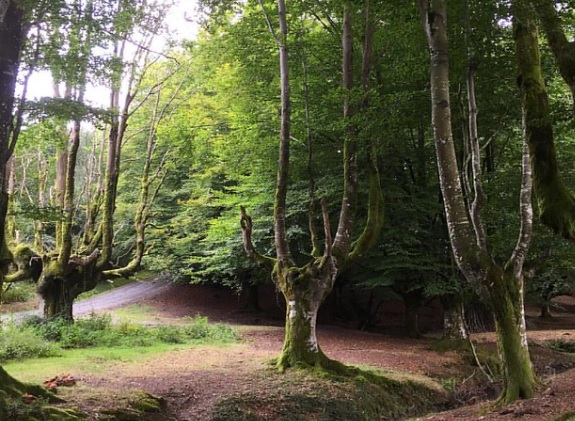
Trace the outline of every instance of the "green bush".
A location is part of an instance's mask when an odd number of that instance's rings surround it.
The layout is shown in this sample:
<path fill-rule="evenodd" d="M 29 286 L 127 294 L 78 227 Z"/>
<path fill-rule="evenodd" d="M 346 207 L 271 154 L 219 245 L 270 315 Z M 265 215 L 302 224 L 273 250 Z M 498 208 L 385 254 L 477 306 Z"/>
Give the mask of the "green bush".
<path fill-rule="evenodd" d="M 553 350 L 561 352 L 571 353 L 575 353 L 575 341 L 561 338 L 546 341 L 548 347 Z"/>
<path fill-rule="evenodd" d="M 59 348 L 118 347 L 141 347 L 150 346 L 156 343 L 181 344 L 193 342 L 200 343 L 227 343 L 237 341 L 240 336 L 228 326 L 220 324 L 209 324 L 207 317 L 198 317 L 189 320 L 184 326 L 170 326 L 148 327 L 123 323 L 118 326 L 114 326 L 109 315 L 101 315 L 92 314 L 87 318 L 78 320 L 74 323 L 61 319 L 53 319 L 47 320 L 37 316 L 28 317 L 22 323 L 22 327 L 11 324 L 5 327 L 4 334 L 0 340 L 0 361 L 25 358 L 58 355 Z"/>
<path fill-rule="evenodd" d="M 233 342 L 239 340 L 240 337 L 238 333 L 230 327 L 221 323 L 209 324 L 207 317 L 198 316 L 192 319 L 188 318 L 188 322 L 183 328 L 184 333 L 187 338 L 198 341 L 215 342 Z"/>
<path fill-rule="evenodd" d="M 57 345 L 44 340 L 36 334 L 33 330 L 27 329 L 22 329 L 13 324 L 10 324 L 2 330 L 2 334 L 0 338 L 0 361 L 39 357 L 47 357 L 60 355 L 60 351 Z"/>
<path fill-rule="evenodd" d="M 13 284 L 5 288 L 2 292 L 2 303 L 8 304 L 18 302 L 27 302 L 33 300 L 35 296 L 35 285 L 28 283 L 20 283 L 16 284 Z"/>

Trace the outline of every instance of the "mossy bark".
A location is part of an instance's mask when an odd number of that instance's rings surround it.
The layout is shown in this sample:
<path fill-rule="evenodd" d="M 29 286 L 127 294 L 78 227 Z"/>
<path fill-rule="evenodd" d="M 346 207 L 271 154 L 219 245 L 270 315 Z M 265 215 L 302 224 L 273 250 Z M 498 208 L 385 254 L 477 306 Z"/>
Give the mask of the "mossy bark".
<path fill-rule="evenodd" d="M 84 257 L 72 256 L 67 265 L 63 266 L 60 263 L 57 256 L 45 257 L 43 270 L 37 286 L 37 291 L 43 299 L 44 305 L 44 316 L 48 318 L 61 317 L 67 320 L 73 321 L 73 304 L 75 299 L 83 292 L 89 291 L 95 288 L 101 277 L 101 272 L 96 269 L 96 261 L 99 254 L 98 249 L 90 255 Z"/>
<path fill-rule="evenodd" d="M 468 338 L 468 331 L 466 326 L 463 302 L 460 296 L 456 295 L 442 297 L 441 301 L 443 306 L 444 312 L 443 337 L 444 339 L 459 340 Z"/>
<path fill-rule="evenodd" d="M 12 377 L 0 366 L 0 420 L 8 420 L 7 416 L 6 399 L 20 399 L 23 394 L 27 393 L 37 397 L 44 398 L 51 402 L 63 402 L 61 400 L 46 389 L 40 386 L 22 383 Z"/>
<path fill-rule="evenodd" d="M 492 286 L 491 290 L 491 299 L 496 325 L 498 347 L 503 366 L 504 385 L 503 392 L 499 399 L 500 403 L 509 403 L 519 399 L 529 398 L 533 396 L 538 383 L 530 358 L 527 341 L 523 301 L 523 279 L 517 279 L 510 271 L 504 272 L 495 270 L 490 273 L 488 280 Z"/>
<path fill-rule="evenodd" d="M 304 268 L 281 268 L 279 264 L 274 271 L 275 282 L 280 288 L 286 300 L 286 314 L 285 337 L 283 349 L 277 363 L 278 369 L 283 370 L 296 366 L 311 366 L 327 368 L 330 362 L 321 349 L 318 343 L 316 333 L 317 316 L 319 308 L 327 296 L 331 292 L 337 271 L 333 258 L 319 258 Z"/>
<path fill-rule="evenodd" d="M 518 81 L 525 113 L 526 134 L 528 142 L 533 174 L 534 189 L 536 197 L 541 221 L 555 232 L 570 240 L 575 240 L 575 198 L 567 188 L 559 171 L 548 97 L 542 72 L 537 27 L 534 13 L 527 0 L 515 0 L 513 3 L 515 48 L 518 66 Z"/>

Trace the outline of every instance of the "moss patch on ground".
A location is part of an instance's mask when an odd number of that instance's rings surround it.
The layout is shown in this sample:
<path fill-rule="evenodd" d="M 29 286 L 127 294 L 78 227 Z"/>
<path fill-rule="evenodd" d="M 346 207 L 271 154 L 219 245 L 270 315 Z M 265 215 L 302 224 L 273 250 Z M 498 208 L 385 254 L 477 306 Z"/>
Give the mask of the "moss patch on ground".
<path fill-rule="evenodd" d="M 355 375 L 349 378 L 322 376 L 303 370 L 292 370 L 283 374 L 271 373 L 263 380 L 267 384 L 262 384 L 262 379 L 256 380 L 252 389 L 258 393 L 246 392 L 225 396 L 215 403 L 211 421 L 262 421 L 266 420 L 289 421 L 327 421 L 331 420 L 364 421 L 378 419 L 396 419 L 400 417 L 411 416 L 445 408 L 449 402 L 449 395 L 441 386 L 429 379 L 422 381 L 416 377 L 402 376 L 391 376 L 371 371 L 357 370 Z"/>

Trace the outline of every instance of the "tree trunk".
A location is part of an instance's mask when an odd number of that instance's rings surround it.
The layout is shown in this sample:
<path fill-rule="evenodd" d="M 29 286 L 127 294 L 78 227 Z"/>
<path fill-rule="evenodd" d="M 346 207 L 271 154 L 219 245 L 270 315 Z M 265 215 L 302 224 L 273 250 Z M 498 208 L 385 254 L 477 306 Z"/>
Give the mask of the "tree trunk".
<path fill-rule="evenodd" d="M 570 240 L 575 239 L 575 198 L 567 188 L 559 171 L 554 140 L 553 128 L 549 105 L 549 101 L 543 77 L 536 22 L 527 0 L 514 0 L 512 4 L 515 45 L 518 67 L 518 81 L 522 98 L 522 102 L 525 112 L 525 121 L 533 174 L 533 183 L 541 221 L 555 232 Z"/>
<path fill-rule="evenodd" d="M 570 89 L 574 103 L 575 110 L 575 43 L 567 38 L 557 9 L 553 0 L 531 0 L 538 14 L 550 48 L 554 56 L 559 71 L 563 79 Z"/>
<path fill-rule="evenodd" d="M 43 301 L 43 316 L 48 319 L 58 318 L 62 318 L 66 320 L 73 321 L 73 302 L 75 297 L 72 298 L 68 282 L 63 278 L 53 278 L 48 281 L 40 279 L 41 287 L 37 290 Z"/>
<path fill-rule="evenodd" d="M 247 301 L 245 307 L 247 311 L 259 313 L 262 311 L 259 300 L 259 283 L 244 282 L 244 288 L 246 295 Z"/>
<path fill-rule="evenodd" d="M 533 396 L 537 383 L 529 353 L 526 332 L 523 302 L 523 280 L 514 278 L 512 273 L 495 273 L 491 274 L 491 296 L 496 325 L 496 329 L 498 340 L 498 348 L 503 365 L 504 385 L 503 393 L 498 400 L 503 403 L 509 403 L 519 399 L 529 398 Z"/>
<path fill-rule="evenodd" d="M 275 281 L 280 288 L 286 301 L 286 320 L 284 345 L 277 363 L 278 369 L 283 370 L 296 366 L 316 366 L 325 368 L 330 365 L 330 360 L 324 354 L 318 344 L 316 333 L 317 315 L 319 308 L 332 289 L 337 270 L 332 258 L 325 259 L 319 258 L 310 265 L 303 268 L 294 268 L 284 269 L 276 268 Z"/>
<path fill-rule="evenodd" d="M 541 305 L 541 309 L 540 318 L 545 319 L 552 319 L 553 317 L 550 310 L 550 304 L 549 302 L 545 302 L 545 303 Z"/>
<path fill-rule="evenodd" d="M 432 120 L 440 181 L 452 249 L 460 270 L 479 295 L 490 304 L 496 321 L 499 347 L 504 374 L 504 387 L 499 403 L 508 403 L 516 399 L 532 397 L 537 382 L 528 354 L 523 306 L 523 286 L 522 269 L 531 236 L 532 215 L 531 202 L 531 176 L 526 145 L 529 137 L 529 123 L 524 124 L 528 132 L 524 136 L 520 202 L 521 226 L 516 246 L 504 270 L 496 264 L 486 248 L 478 209 L 467 209 L 462 192 L 451 126 L 448 43 L 447 36 L 447 9 L 445 0 L 418 0 L 431 54 Z M 477 198 L 481 193 L 480 186 L 474 183 L 474 192 Z M 476 148 L 471 148 L 472 159 L 479 159 Z M 474 165 L 474 178 L 479 177 L 478 165 Z M 524 121 L 530 120 L 529 110 L 525 110 Z M 529 47 L 537 51 L 537 43 Z M 469 214 L 474 214 L 470 222 Z"/>
<path fill-rule="evenodd" d="M 441 300 L 444 310 L 443 339 L 460 340 L 468 338 L 468 333 L 465 321 L 465 317 L 463 303 L 461 297 L 453 295 L 444 297 Z"/>
<path fill-rule="evenodd" d="M 419 330 L 418 319 L 419 314 L 418 313 L 421 306 L 422 298 L 420 293 L 414 292 L 407 293 L 402 293 L 401 295 L 404 302 L 405 308 L 405 330 L 408 336 L 415 338 L 421 337 Z"/>

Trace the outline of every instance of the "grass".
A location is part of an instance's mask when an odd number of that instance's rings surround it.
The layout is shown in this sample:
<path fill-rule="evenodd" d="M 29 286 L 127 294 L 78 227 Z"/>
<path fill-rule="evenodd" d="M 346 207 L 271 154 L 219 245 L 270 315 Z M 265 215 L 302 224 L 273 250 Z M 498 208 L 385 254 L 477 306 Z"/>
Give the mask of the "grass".
<path fill-rule="evenodd" d="M 282 421 L 329 421 L 333 420 L 362 421 L 381 419 L 392 419 L 419 414 L 445 405 L 448 399 L 447 393 L 438 385 L 428 380 L 421 382 L 412 378 L 391 378 L 384 374 L 369 370 L 359 370 L 357 375 L 347 378 L 339 378 L 320 377 L 301 370 L 291 370 L 281 375 L 271 371 L 266 378 L 255 379 L 251 389 L 258 392 L 247 392 L 228 395 L 217 401 L 214 408 L 214 421 L 255 421 L 271 419 Z"/>
<path fill-rule="evenodd" d="M 0 338 L 0 362 L 37 357 L 48 357 L 62 354 L 63 350 L 72 349 L 97 348 L 126 348 L 130 351 L 137 350 L 141 353 L 142 348 L 165 344 L 170 345 L 180 345 L 221 344 L 237 342 L 240 335 L 228 326 L 221 324 L 210 324 L 206 317 L 186 318 L 183 324 L 178 325 L 149 327 L 126 322 L 113 326 L 111 316 L 107 315 L 101 316 L 93 314 L 89 318 L 79 319 L 73 324 L 61 319 L 51 320 L 46 320 L 36 316 L 26 319 L 21 326 L 13 323 L 9 323 L 2 327 L 2 334 Z"/>
<path fill-rule="evenodd" d="M 157 344 L 144 348 L 137 348 L 133 347 L 119 348 L 97 347 L 92 348 L 67 350 L 58 357 L 29 359 L 21 361 L 12 361 L 1 364 L 7 372 L 21 381 L 33 383 L 41 383 L 52 376 L 65 373 L 75 376 L 111 373 L 127 365 L 136 364 L 145 360 L 170 351 L 192 347 L 192 345 Z"/>
<path fill-rule="evenodd" d="M 160 321 L 157 310 L 151 306 L 140 304 L 131 305 L 115 309 L 109 312 L 113 319 L 115 321 L 123 323 L 125 322 L 129 323 L 142 324 L 154 323 Z"/>
<path fill-rule="evenodd" d="M 27 302 L 35 299 L 36 295 L 36 288 L 35 284 L 30 283 L 26 282 L 20 282 L 18 283 L 10 284 L 5 286 L 2 292 L 2 303 L 6 304 Z"/>

